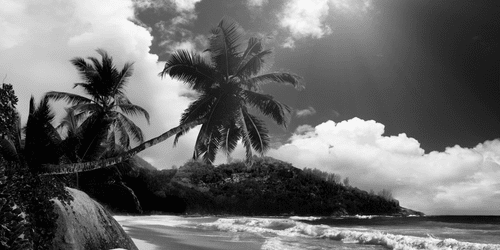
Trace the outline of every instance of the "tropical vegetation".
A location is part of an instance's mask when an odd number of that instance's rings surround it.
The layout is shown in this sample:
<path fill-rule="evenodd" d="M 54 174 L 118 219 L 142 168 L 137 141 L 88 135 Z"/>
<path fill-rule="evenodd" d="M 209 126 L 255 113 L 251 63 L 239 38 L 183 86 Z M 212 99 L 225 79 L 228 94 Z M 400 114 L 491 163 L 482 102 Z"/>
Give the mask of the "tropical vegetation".
<path fill-rule="evenodd" d="M 0 244 L 3 249 L 48 249 L 55 232 L 57 216 L 53 210 L 53 205 L 50 198 L 59 198 L 63 203 L 71 200 L 64 188 L 64 181 L 60 177 L 40 175 L 40 165 L 48 163 L 56 163 L 61 152 L 57 147 L 60 142 L 60 138 L 51 123 L 53 115 L 47 98 L 42 99 L 37 106 L 33 97 L 30 101 L 30 107 L 28 119 L 25 128 L 21 129 L 19 116 L 15 108 L 17 100 L 11 86 L 4 84 L 0 92 L 0 99 L 10 99 L 9 105 L 5 106 L 2 103 L 2 109 L 11 109 L 5 113 L 11 115 L 2 117 L 0 123 L 12 122 L 12 126 L 8 126 L 0 139 Z M 21 135 L 23 131 L 25 135 L 23 140 Z"/>
<path fill-rule="evenodd" d="M 405 210 L 399 206 L 399 202 L 391 197 L 383 196 L 361 190 L 355 187 L 344 185 L 339 175 L 329 173 L 314 169 L 298 169 L 288 163 L 268 157 L 253 157 L 254 164 L 250 167 L 245 162 L 239 161 L 220 165 L 215 167 L 200 160 L 192 160 L 177 169 L 159 170 L 152 170 L 140 167 L 131 172 L 124 175 L 123 179 L 135 192 L 145 213 L 217 214 L 244 215 L 265 215 L 269 216 L 289 214 L 302 215 L 318 215 L 331 216 L 365 214 L 373 215 L 377 214 L 405 216 Z"/>
<path fill-rule="evenodd" d="M 254 37 L 249 39 L 245 48 L 242 44 L 243 30 L 236 22 L 223 19 L 211 32 L 209 47 L 202 54 L 180 50 L 174 52 L 159 76 L 169 76 L 186 82 L 192 89 L 198 93 L 198 98 L 190 104 L 181 117 L 180 125 L 117 156 L 100 160 L 69 164 L 46 164 L 43 170 L 49 174 L 64 174 L 89 171 L 114 165 L 132 157 L 141 151 L 165 140 L 176 134 L 174 145 L 180 137 L 197 125 L 202 125 L 200 132 L 196 141 L 193 158 L 202 157 L 207 163 L 212 163 L 218 150 L 222 149 L 228 154 L 234 150 L 237 144 L 241 139 L 246 149 L 247 159 L 251 159 L 253 149 L 262 155 L 269 148 L 269 134 L 262 120 L 249 112 L 249 108 L 254 108 L 275 121 L 278 125 L 287 126 L 287 115 L 292 111 L 289 107 L 277 101 L 270 95 L 263 94 L 261 86 L 268 83 L 277 83 L 288 84 L 301 89 L 300 77 L 294 74 L 285 72 L 276 72 L 260 74 L 265 67 L 265 59 L 273 51 L 263 48 L 262 40 Z M 50 92 L 49 97 L 56 99 L 66 98 L 66 100 L 78 105 L 80 99 L 70 94 Z"/>
<path fill-rule="evenodd" d="M 144 140 L 142 130 L 125 115 L 143 115 L 149 123 L 149 115 L 147 111 L 139 106 L 132 104 L 125 94 L 125 88 L 133 71 L 133 64 L 127 62 L 120 71 L 115 66 L 112 58 L 103 49 L 98 49 L 97 53 L 101 56 L 101 60 L 94 57 L 88 57 L 89 62 L 79 56 L 70 61 L 77 69 L 83 81 L 74 84 L 74 88 L 79 87 L 86 93 L 88 97 L 66 92 L 51 91 L 45 95 L 51 100 L 64 100 L 73 105 L 67 109 L 67 114 L 60 126 L 66 128 L 68 141 L 77 142 L 66 145 L 74 147 L 70 156 L 72 162 L 79 162 L 100 159 L 106 151 L 115 151 L 117 144 L 125 149 L 130 149 L 130 137 L 141 144 Z"/>
<path fill-rule="evenodd" d="M 180 121 L 180 126 L 199 120 L 202 125 L 195 144 L 193 158 L 202 157 L 205 162 L 212 163 L 219 148 L 229 155 L 235 148 L 238 141 L 242 140 L 246 153 L 247 159 L 251 159 L 253 149 L 262 155 L 269 147 L 269 134 L 262 119 L 251 113 L 249 109 L 254 108 L 264 115 L 271 118 L 279 125 L 286 127 L 287 123 L 287 115 L 292 111 L 290 107 L 277 101 L 270 95 L 262 93 L 261 85 L 269 83 L 289 84 L 296 87 L 300 87 L 300 78 L 293 73 L 279 72 L 263 73 L 268 57 L 273 51 L 269 49 L 264 49 L 262 39 L 251 37 L 245 45 L 242 40 L 244 33 L 238 23 L 224 18 L 211 32 L 209 40 L 209 45 L 204 54 L 182 50 L 175 51 L 166 63 L 164 69 L 159 75 L 168 76 L 182 81 L 199 94 L 184 112 Z M 174 143 L 192 127 L 188 126 L 177 134 Z"/>

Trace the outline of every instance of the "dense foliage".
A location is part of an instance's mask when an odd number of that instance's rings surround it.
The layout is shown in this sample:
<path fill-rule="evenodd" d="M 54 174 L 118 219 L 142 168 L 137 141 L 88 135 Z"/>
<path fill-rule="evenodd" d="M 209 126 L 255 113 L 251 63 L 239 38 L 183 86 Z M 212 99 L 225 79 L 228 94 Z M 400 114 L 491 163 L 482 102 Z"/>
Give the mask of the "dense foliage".
<path fill-rule="evenodd" d="M 15 125 L 16 115 L 15 105 L 18 103 L 18 99 L 13 90 L 12 85 L 3 83 L 0 89 L 0 136 L 4 136 L 7 131 L 11 131 Z"/>
<path fill-rule="evenodd" d="M 33 97 L 30 102 L 30 109 L 27 123 L 24 129 L 25 139 L 21 139 L 22 131 L 20 125 L 20 119 L 15 109 L 15 102 L 2 102 L 1 107 L 10 116 L 5 119 L 13 122 L 3 133 L 0 139 L 0 243 L 2 247 L 14 249 L 48 249 L 55 234 L 57 214 L 54 212 L 52 199 L 57 198 L 66 203 L 71 199 L 64 188 L 63 182 L 55 177 L 39 175 L 38 170 L 41 164 L 56 161 L 60 152 L 54 148 L 60 142 L 57 133 L 50 123 L 53 118 L 47 99 L 42 99 L 39 105 L 35 105 Z M 12 88 L 10 94 L 15 97 Z M 10 97 L 14 100 L 18 99 Z"/>
<path fill-rule="evenodd" d="M 166 212 L 199 214 L 274 215 L 292 214 L 301 215 L 393 214 L 400 212 L 399 203 L 393 199 L 389 199 L 352 187 L 339 183 L 339 176 L 311 169 L 302 170 L 294 167 L 288 163 L 267 157 L 263 158 L 254 158 L 254 163 L 250 166 L 243 162 L 237 162 L 229 164 L 223 164 L 216 167 L 197 161 L 190 161 L 178 169 L 155 171 L 143 169 L 136 169 L 134 174 L 127 174 L 123 180 L 134 190 L 145 212 Z"/>

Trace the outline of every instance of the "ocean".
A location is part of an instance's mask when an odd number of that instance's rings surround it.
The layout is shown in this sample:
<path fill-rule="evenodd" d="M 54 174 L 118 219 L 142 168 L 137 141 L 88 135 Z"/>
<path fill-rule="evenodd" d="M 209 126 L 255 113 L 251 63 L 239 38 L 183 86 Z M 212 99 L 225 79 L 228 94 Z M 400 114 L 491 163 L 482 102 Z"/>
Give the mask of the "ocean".
<path fill-rule="evenodd" d="M 159 216 L 114 216 L 117 220 L 134 240 L 141 250 L 177 249 L 182 250 L 235 249 L 289 250 L 364 249 L 430 249 L 434 250 L 447 249 L 489 249 L 500 249 L 500 216 L 441 216 L 407 217 L 359 216 L 336 218 L 313 217 L 188 217 L 157 215 Z"/>

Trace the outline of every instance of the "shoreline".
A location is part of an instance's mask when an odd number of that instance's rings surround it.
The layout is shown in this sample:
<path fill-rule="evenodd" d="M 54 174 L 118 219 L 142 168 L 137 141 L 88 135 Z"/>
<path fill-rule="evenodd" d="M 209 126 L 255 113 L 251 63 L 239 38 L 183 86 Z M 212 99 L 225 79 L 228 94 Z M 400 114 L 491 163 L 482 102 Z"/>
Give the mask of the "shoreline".
<path fill-rule="evenodd" d="M 228 237 L 224 232 L 212 231 L 206 231 L 191 227 L 181 227 L 181 225 L 188 223 L 186 217 L 169 215 L 128 216 L 120 215 L 113 216 L 135 243 L 139 250 L 161 250 L 165 249 L 200 250 L 232 250 L 237 249 L 260 250 L 263 242 L 249 241 L 241 241 L 241 238 Z M 197 220 L 201 222 L 207 222 L 214 221 L 217 217 L 206 218 L 208 217 L 190 217 L 190 224 Z"/>

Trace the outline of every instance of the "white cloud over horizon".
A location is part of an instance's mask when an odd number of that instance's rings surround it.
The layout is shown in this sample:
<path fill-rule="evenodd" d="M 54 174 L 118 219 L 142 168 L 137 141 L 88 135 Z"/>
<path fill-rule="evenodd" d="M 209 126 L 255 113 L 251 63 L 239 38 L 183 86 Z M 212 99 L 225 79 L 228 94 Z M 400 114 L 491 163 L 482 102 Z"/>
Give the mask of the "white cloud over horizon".
<path fill-rule="evenodd" d="M 403 133 L 396 136 L 384 136 L 384 125 L 373 121 L 365 121 L 358 118 L 337 123 L 328 121 L 313 127 L 305 124 L 298 129 L 285 145 L 270 151 L 268 155 L 281 159 L 285 159 L 299 167 L 317 168 L 325 171 L 337 173 L 350 178 L 351 184 L 366 190 L 390 189 L 403 206 L 423 211 L 430 214 L 500 214 L 500 166 L 497 161 L 500 154 L 500 139 L 478 144 L 475 148 L 450 147 L 441 152 L 436 151 L 425 153 L 417 140 Z"/>
<path fill-rule="evenodd" d="M 181 114 L 191 100 L 181 95 L 189 90 L 185 85 L 169 78 L 161 79 L 156 75 L 162 70 L 164 65 L 158 62 L 158 56 L 150 53 L 149 48 L 153 38 L 147 29 L 132 22 L 134 15 L 133 2 L 118 0 L 98 1 L 21 1 L 1 0 L 2 8 L 1 12 L 6 14 L 0 16 L 0 27 L 9 27 L 10 32 L 3 32 L 0 47 L 0 75 L 6 76 L 5 82 L 12 84 L 19 99 L 17 107 L 23 119 L 27 118 L 29 98 L 33 94 L 38 101 L 45 92 L 55 90 L 82 94 L 71 87 L 80 80 L 76 70 L 68 60 L 75 57 L 99 57 L 94 49 L 100 48 L 105 49 L 114 59 L 116 65 L 120 68 L 127 61 L 134 61 L 134 72 L 126 89 L 128 95 L 132 102 L 145 108 L 151 114 L 151 125 L 147 125 L 143 118 L 134 119 L 143 130 L 147 139 L 154 137 L 178 125 Z M 186 161 L 185 150 L 192 150 L 195 136 L 194 132 L 183 137 L 176 148 L 172 148 L 172 139 L 142 153 L 145 158 L 152 159 L 152 163 L 159 168 L 168 168 L 173 165 L 180 165 Z M 57 102 L 55 106 L 58 113 L 55 124 L 61 116 L 63 102 Z"/>
<path fill-rule="evenodd" d="M 417 140 L 402 133 L 395 136 L 384 135 L 385 125 L 372 120 L 367 121 L 357 118 L 336 123 L 332 121 L 324 122 L 314 127 L 306 124 L 298 127 L 288 141 L 270 150 L 266 155 L 289 162 L 299 168 L 316 168 L 324 171 L 340 174 L 343 178 L 349 177 L 351 185 L 367 190 L 372 189 L 376 191 L 384 189 L 392 190 L 394 196 L 403 206 L 430 214 L 493 214 L 500 215 L 500 148 L 500 139 L 483 142 L 472 148 L 456 146 L 447 148 L 442 152 L 434 151 L 426 153 Z M 240 144 L 232 156 L 236 158 L 244 158 L 245 153 Z"/>

